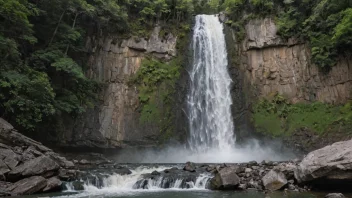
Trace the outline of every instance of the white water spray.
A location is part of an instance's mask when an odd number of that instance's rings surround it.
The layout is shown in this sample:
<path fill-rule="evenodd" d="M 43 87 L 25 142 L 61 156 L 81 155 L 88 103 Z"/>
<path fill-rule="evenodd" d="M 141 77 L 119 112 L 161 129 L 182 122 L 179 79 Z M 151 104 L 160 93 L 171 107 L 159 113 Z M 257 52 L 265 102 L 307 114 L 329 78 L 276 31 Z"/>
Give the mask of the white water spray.
<path fill-rule="evenodd" d="M 231 98 L 230 87 L 232 81 L 228 72 L 228 65 L 226 45 L 225 40 L 225 36 L 223 32 L 223 26 L 220 22 L 217 16 L 211 15 L 197 15 L 196 20 L 193 37 L 193 64 L 190 73 L 190 81 L 191 79 L 190 91 L 188 95 L 188 106 L 190 129 L 189 147 L 192 151 L 201 152 L 206 152 L 211 149 L 228 150 L 232 149 L 234 145 L 234 127 L 231 112 L 232 99 Z"/>

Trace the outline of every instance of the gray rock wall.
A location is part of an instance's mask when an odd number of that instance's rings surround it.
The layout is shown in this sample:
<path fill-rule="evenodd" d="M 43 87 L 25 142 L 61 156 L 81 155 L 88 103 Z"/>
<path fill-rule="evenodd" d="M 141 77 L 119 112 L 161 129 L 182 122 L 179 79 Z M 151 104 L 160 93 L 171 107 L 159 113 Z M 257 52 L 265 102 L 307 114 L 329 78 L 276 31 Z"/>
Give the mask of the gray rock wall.
<path fill-rule="evenodd" d="M 239 67 L 244 74 L 246 82 L 252 89 L 257 97 L 266 97 L 276 93 L 283 95 L 293 103 L 318 101 L 329 103 L 344 103 L 352 98 L 352 69 L 350 66 L 352 63 L 352 57 L 340 57 L 337 65 L 332 68 L 330 72 L 326 73 L 321 72 L 317 66 L 311 63 L 311 53 L 307 43 L 302 43 L 292 39 L 285 41 L 277 35 L 277 27 L 271 18 L 251 20 L 245 27 L 247 37 L 238 47 L 240 52 Z"/>
<path fill-rule="evenodd" d="M 159 126 L 155 123 L 140 123 L 139 102 L 137 87 L 130 83 L 131 78 L 136 74 L 146 56 L 153 56 L 166 62 L 176 56 L 176 47 L 177 37 L 170 34 L 162 37 L 158 35 L 161 29 L 158 25 L 154 29 L 149 39 L 133 37 L 126 39 L 119 38 L 118 35 L 98 38 L 94 37 L 88 38 L 86 48 L 91 54 L 88 61 L 89 68 L 86 75 L 90 78 L 96 80 L 105 86 L 100 94 L 99 104 L 80 118 L 71 122 L 72 128 L 64 130 L 57 139 L 59 140 L 59 146 L 101 148 L 117 148 L 135 146 L 156 146 L 160 131 Z"/>

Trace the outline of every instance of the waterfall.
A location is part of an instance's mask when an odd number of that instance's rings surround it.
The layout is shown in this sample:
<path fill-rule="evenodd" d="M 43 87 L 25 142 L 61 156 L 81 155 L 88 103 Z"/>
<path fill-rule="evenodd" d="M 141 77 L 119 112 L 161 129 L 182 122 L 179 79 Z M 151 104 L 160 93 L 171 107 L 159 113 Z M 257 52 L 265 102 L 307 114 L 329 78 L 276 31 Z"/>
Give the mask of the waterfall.
<path fill-rule="evenodd" d="M 205 152 L 210 149 L 229 150 L 234 146 L 234 127 L 231 112 L 232 101 L 230 91 L 232 81 L 229 75 L 228 70 L 227 50 L 226 49 L 225 36 L 223 32 L 223 26 L 220 22 L 217 16 L 211 15 L 197 15 L 193 36 L 193 62 L 190 74 L 190 90 L 188 94 L 188 109 L 190 129 L 190 137 L 188 143 L 192 151 L 201 152 Z"/>

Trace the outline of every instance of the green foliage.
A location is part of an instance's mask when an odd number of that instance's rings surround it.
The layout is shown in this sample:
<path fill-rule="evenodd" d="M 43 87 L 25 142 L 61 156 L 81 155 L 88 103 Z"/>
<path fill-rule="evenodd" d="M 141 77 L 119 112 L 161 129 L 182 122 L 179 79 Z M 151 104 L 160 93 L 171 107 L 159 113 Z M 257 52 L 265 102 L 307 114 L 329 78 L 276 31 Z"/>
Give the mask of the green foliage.
<path fill-rule="evenodd" d="M 169 63 L 165 63 L 155 59 L 145 59 L 137 73 L 131 81 L 138 85 L 139 95 L 139 99 L 142 107 L 141 114 L 141 122 L 143 123 L 153 121 L 159 121 L 162 116 L 158 107 L 158 100 L 160 99 L 163 103 L 167 103 L 168 98 L 170 94 L 165 92 L 172 90 L 174 91 L 176 81 L 179 77 L 180 66 L 176 58 Z M 167 86 L 166 90 L 161 89 L 162 86 Z"/>
<path fill-rule="evenodd" d="M 92 105 L 96 98 L 99 87 L 97 83 L 85 77 L 82 68 L 74 54 L 80 53 L 83 48 L 84 31 L 79 16 L 92 17 L 96 8 L 84 0 L 60 0 L 46 1 L 8 0 L 0 0 L 0 53 L 2 57 L 0 71 L 0 114 L 21 129 L 35 130 L 45 121 L 54 120 L 50 118 L 60 119 L 60 116 L 73 116 L 83 112 Z"/>
<path fill-rule="evenodd" d="M 113 33 L 129 37 L 135 35 L 147 37 L 156 23 L 162 26 L 170 24 L 168 29 L 164 28 L 166 32 L 175 34 L 180 32 L 180 38 L 184 37 L 183 32 L 190 29 L 184 22 L 192 17 L 195 3 L 191 0 L 157 0 L 153 1 L 145 0 L 49 0 L 42 1 L 26 0 L 0 0 L 0 53 L 1 57 L 0 64 L 0 110 L 1 116 L 7 119 L 21 129 L 35 130 L 45 124 L 49 127 L 51 120 L 59 120 L 67 116 L 76 116 L 92 107 L 97 98 L 99 91 L 99 84 L 85 77 L 84 70 L 88 55 L 85 49 L 85 42 L 88 33 L 91 36 Z M 179 67 L 162 64 L 155 60 L 149 60 L 143 66 L 138 77 L 143 82 L 140 86 L 141 103 L 145 104 L 141 114 L 153 113 L 144 120 L 159 116 L 154 104 L 160 99 L 152 94 L 157 92 L 159 86 L 172 86 L 178 74 Z M 162 93 L 168 93 L 169 87 Z"/>
<path fill-rule="evenodd" d="M 352 22 L 352 13 L 351 9 L 352 5 L 352 1 L 346 0 L 337 1 L 331 0 L 299 0 L 295 1 L 287 1 L 282 7 L 283 11 L 279 12 L 277 19 L 279 34 L 286 38 L 294 37 L 301 38 L 308 40 L 310 43 L 312 54 L 312 62 L 324 70 L 328 70 L 336 64 L 338 56 L 343 54 L 350 53 L 352 36 L 351 32 Z"/>
<path fill-rule="evenodd" d="M 340 23 L 338 23 L 334 30 L 334 35 L 332 39 L 337 42 L 342 44 L 346 44 L 351 45 L 352 39 L 351 34 L 352 36 L 352 8 L 345 9 L 342 13 L 343 18 L 342 18 Z"/>
<path fill-rule="evenodd" d="M 0 97 L 0 107 L 9 118 L 18 124 L 28 129 L 34 129 L 37 123 L 41 122 L 44 117 L 53 115 L 56 112 L 53 104 L 55 96 L 55 94 L 50 84 L 48 77 L 45 73 L 39 72 L 26 67 L 23 71 L 8 71 L 0 73 L 0 88 L 1 92 Z"/>
<path fill-rule="evenodd" d="M 254 108 L 253 121 L 258 131 L 277 137 L 280 136 L 289 136 L 296 130 L 302 128 L 307 128 L 317 134 L 321 135 L 336 125 L 336 124 L 352 126 L 352 113 L 351 102 L 350 102 L 343 106 L 335 106 L 318 102 L 309 104 L 297 103 L 299 104 L 290 104 L 281 96 L 277 94 L 274 98 L 270 100 L 266 99 L 259 101 Z"/>
<path fill-rule="evenodd" d="M 286 0 L 282 1 L 278 0 L 225 0 L 221 6 L 226 12 L 230 19 L 227 23 L 234 28 L 239 42 L 244 38 L 244 33 L 243 28 L 249 19 L 255 18 L 268 17 L 276 18 L 276 22 L 278 26 L 278 34 L 284 38 L 287 39 L 292 37 L 309 41 L 312 54 L 312 62 L 319 67 L 326 71 L 336 64 L 338 58 L 343 55 L 351 53 L 352 45 L 352 1 L 348 0 L 334 1 L 336 0 Z"/>

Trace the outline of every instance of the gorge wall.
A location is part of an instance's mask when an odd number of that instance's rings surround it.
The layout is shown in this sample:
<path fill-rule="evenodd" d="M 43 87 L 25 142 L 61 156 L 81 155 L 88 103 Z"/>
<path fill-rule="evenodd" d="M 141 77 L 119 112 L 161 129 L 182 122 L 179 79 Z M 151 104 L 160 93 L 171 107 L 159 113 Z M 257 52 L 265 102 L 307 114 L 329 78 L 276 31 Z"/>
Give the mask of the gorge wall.
<path fill-rule="evenodd" d="M 311 56 L 309 48 L 307 47 L 308 43 L 303 43 L 293 39 L 286 41 L 277 36 L 277 29 L 273 19 L 268 18 L 261 20 L 252 20 L 245 26 L 247 38 L 242 43 L 240 49 L 240 69 L 244 72 L 249 85 L 257 90 L 258 97 L 265 97 L 277 92 L 283 95 L 293 103 L 318 101 L 328 103 L 344 103 L 352 98 L 352 78 L 351 57 L 341 57 L 336 66 L 332 67 L 328 73 L 324 73 L 316 66 L 310 63 Z"/>
<path fill-rule="evenodd" d="M 65 147 L 113 148 L 118 148 L 134 146 L 140 146 L 145 147 L 157 145 L 163 132 L 158 122 L 141 122 L 141 107 L 138 86 L 131 81 L 141 66 L 144 59 L 152 57 L 166 63 L 176 57 L 176 49 L 177 37 L 170 33 L 160 37 L 161 27 L 156 26 L 152 32 L 149 39 L 134 37 L 127 39 L 121 38 L 117 35 L 100 37 L 91 37 L 87 39 L 86 47 L 87 51 L 91 54 L 89 58 L 89 68 L 86 74 L 89 78 L 95 79 L 103 85 L 98 104 L 92 109 L 76 120 L 68 120 L 68 127 L 63 130 L 55 140 L 59 140 L 58 145 Z M 163 109 L 163 101 L 158 101 L 157 107 Z"/>
<path fill-rule="evenodd" d="M 338 105 L 347 103 L 352 97 L 352 78 L 351 57 L 340 57 L 340 61 L 328 72 L 323 72 L 316 66 L 310 63 L 311 58 L 309 44 L 295 39 L 283 40 L 277 34 L 277 28 L 272 18 L 250 20 L 245 26 L 245 39 L 237 42 L 234 30 L 229 27 L 225 27 L 226 41 L 230 63 L 229 68 L 233 80 L 232 93 L 232 113 L 234 118 L 235 132 L 239 143 L 243 142 L 257 132 L 261 131 L 256 124 L 254 106 L 262 99 L 270 99 L 277 95 L 283 96 L 290 104 L 302 103 L 309 104 L 319 102 Z M 144 60 L 151 56 L 166 64 L 177 57 L 177 44 L 180 39 L 171 33 L 165 34 L 161 27 L 156 26 L 148 39 L 136 37 L 122 38 L 116 35 L 87 38 L 86 48 L 90 55 L 89 60 L 89 68 L 86 74 L 89 78 L 94 79 L 103 84 L 103 89 L 100 95 L 99 102 L 94 109 L 90 110 L 78 119 L 68 120 L 64 127 L 54 140 L 59 146 L 68 147 L 111 148 L 142 147 L 157 146 L 164 139 L 170 140 L 170 136 L 160 124 L 163 120 L 170 119 L 156 116 L 156 120 L 141 121 L 142 113 L 138 85 L 131 81 L 139 70 Z M 171 121 L 166 125 L 173 125 L 172 134 L 176 140 L 183 140 L 187 138 L 188 126 L 185 116 L 185 106 L 188 81 L 187 68 L 187 60 L 182 62 L 181 71 L 176 87 L 165 86 L 160 89 L 174 89 L 171 114 Z M 277 124 L 278 136 L 291 138 L 296 132 L 287 133 L 287 118 L 279 117 L 269 121 L 264 114 L 263 125 Z M 309 139 L 322 142 L 319 138 L 313 138 L 318 135 L 313 131 L 293 139 L 293 144 L 302 140 Z M 161 100 L 157 100 L 156 109 L 165 109 L 165 103 Z M 349 137 L 349 135 L 342 135 L 335 139 L 339 141 Z M 161 97 L 163 93 L 158 88 L 157 97 Z M 187 52 L 182 49 L 182 56 L 187 57 Z M 294 130 L 305 128 L 298 125 Z M 185 43 L 189 43 L 189 38 L 185 38 Z M 324 145 L 332 142 L 326 141 Z M 303 130 L 305 134 L 308 130 Z M 269 131 L 269 136 L 273 135 Z"/>
<path fill-rule="evenodd" d="M 231 58 L 231 65 L 230 69 L 234 80 L 233 95 L 234 104 L 233 111 L 235 121 L 236 131 L 239 135 L 240 140 L 250 136 L 250 131 L 263 132 L 270 136 L 273 135 L 273 130 L 276 130 L 274 136 L 279 136 L 288 139 L 294 143 L 291 144 L 301 144 L 300 141 L 306 141 L 315 142 L 319 141 L 324 143 L 318 147 L 331 143 L 328 137 L 323 138 L 315 136 L 322 136 L 314 129 L 308 129 L 304 124 L 301 126 L 292 126 L 295 120 L 290 117 L 290 111 L 280 107 L 282 106 L 298 104 L 303 103 L 308 105 L 318 102 L 335 106 L 343 105 L 349 102 L 352 97 L 352 57 L 340 56 L 338 63 L 327 72 L 323 72 L 319 67 L 311 63 L 311 53 L 308 43 L 294 39 L 284 40 L 277 35 L 278 30 L 274 20 L 269 18 L 250 20 L 245 26 L 245 39 L 237 42 L 234 30 L 230 28 L 226 28 L 228 51 Z M 286 100 L 285 104 L 278 107 L 279 105 L 272 103 L 272 107 L 278 108 L 269 113 L 265 112 L 259 119 L 256 116 L 256 104 L 265 99 L 270 101 L 278 95 Z M 296 117 L 303 117 L 298 122 L 308 122 L 312 125 L 319 125 L 319 122 L 314 123 L 314 120 L 310 118 L 316 113 L 315 118 L 324 117 L 323 113 L 313 109 L 308 116 L 304 114 L 300 115 L 294 111 Z M 318 127 L 320 133 L 324 133 L 329 130 L 333 133 L 336 128 L 328 126 L 332 129 L 323 129 Z M 344 134 L 339 136 L 336 140 L 343 140 L 348 138 L 351 134 Z M 351 124 L 342 123 L 341 131 L 346 130 L 345 126 Z M 268 127 L 264 125 L 277 125 L 276 129 Z M 279 115 L 280 111 L 284 111 L 283 116 Z M 325 114 L 331 116 L 330 111 Z M 329 118 L 329 121 L 333 122 L 333 118 Z M 300 130 L 302 134 L 295 134 Z M 259 128 L 264 126 L 264 130 Z"/>

